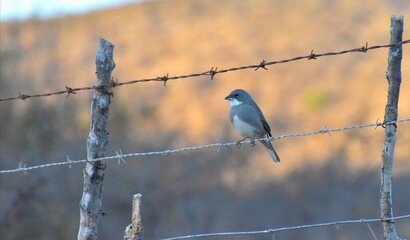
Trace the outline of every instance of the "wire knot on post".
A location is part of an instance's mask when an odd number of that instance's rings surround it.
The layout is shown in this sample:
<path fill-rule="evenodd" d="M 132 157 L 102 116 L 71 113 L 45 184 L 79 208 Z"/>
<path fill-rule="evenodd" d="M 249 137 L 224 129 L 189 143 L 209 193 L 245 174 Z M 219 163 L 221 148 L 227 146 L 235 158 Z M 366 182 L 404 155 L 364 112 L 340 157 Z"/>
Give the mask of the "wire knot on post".
<path fill-rule="evenodd" d="M 118 78 L 117 80 L 116 78 L 115 82 L 113 78 L 111 78 L 110 87 L 112 87 L 113 88 L 118 86 L 119 84 Z"/>
<path fill-rule="evenodd" d="M 380 221 L 383 222 L 394 224 L 396 222 L 392 219 L 385 219 L 381 218 Z"/>
<path fill-rule="evenodd" d="M 100 93 L 108 94 L 112 97 L 113 97 L 113 93 L 111 90 L 110 92 L 111 84 L 108 85 L 103 85 L 95 86 L 91 87 L 96 90 L 102 92 Z"/>
<path fill-rule="evenodd" d="M 382 124 L 381 122 L 381 126 L 384 128 L 386 128 L 386 125 L 392 125 L 396 128 L 394 129 L 397 129 L 397 125 L 396 122 L 386 122 L 385 118 Z"/>

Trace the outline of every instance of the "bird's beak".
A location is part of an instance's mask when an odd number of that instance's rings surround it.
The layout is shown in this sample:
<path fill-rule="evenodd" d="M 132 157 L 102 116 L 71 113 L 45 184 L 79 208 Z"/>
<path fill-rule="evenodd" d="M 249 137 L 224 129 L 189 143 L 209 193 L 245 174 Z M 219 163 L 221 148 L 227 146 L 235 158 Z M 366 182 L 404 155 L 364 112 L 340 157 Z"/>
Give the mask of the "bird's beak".
<path fill-rule="evenodd" d="M 229 101 L 233 99 L 231 95 L 227 95 L 229 96 L 225 97 L 226 98 L 224 99 Z"/>

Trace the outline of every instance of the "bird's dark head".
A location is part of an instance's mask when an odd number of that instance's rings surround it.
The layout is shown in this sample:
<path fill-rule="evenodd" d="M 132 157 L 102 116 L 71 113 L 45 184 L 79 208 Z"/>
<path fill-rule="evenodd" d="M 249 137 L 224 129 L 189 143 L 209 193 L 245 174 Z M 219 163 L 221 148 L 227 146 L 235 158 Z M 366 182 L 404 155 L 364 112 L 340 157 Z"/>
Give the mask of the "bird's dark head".
<path fill-rule="evenodd" d="M 233 91 L 225 98 L 225 99 L 229 101 L 232 107 L 233 106 L 240 105 L 240 104 L 253 101 L 252 98 L 245 90 L 241 89 L 237 89 Z"/>

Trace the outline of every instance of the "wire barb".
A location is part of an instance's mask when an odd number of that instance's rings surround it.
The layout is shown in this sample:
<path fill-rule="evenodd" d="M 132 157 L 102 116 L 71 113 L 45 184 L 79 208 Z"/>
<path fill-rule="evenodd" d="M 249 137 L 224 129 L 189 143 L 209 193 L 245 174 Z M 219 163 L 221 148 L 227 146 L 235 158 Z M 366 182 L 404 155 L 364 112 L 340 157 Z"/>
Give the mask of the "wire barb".
<path fill-rule="evenodd" d="M 218 73 L 217 70 L 219 68 L 215 67 L 216 68 L 212 67 L 209 71 L 210 78 L 213 82 L 214 78 L 214 76 Z"/>
<path fill-rule="evenodd" d="M 218 146 L 217 152 L 219 153 L 222 148 L 224 149 L 228 149 L 224 146 L 224 144 L 222 141 L 221 143 L 219 139 L 217 139 L 216 144 L 217 142 Z"/>
<path fill-rule="evenodd" d="M 118 157 L 118 165 L 120 165 L 121 161 L 125 164 L 126 164 L 126 162 L 124 158 L 122 157 L 123 155 L 121 148 L 118 152 L 117 150 L 116 153 Z"/>
<path fill-rule="evenodd" d="M 321 133 L 326 134 L 324 133 L 328 133 L 330 137 L 332 137 L 331 132 L 330 134 L 329 128 L 326 124 L 323 129 L 322 128 Z"/>
<path fill-rule="evenodd" d="M 312 48 L 310 55 L 309 54 L 308 60 L 315 59 L 317 59 L 316 54 L 315 55 Z"/>
<path fill-rule="evenodd" d="M 26 164 L 22 165 L 22 163 L 20 160 L 19 164 L 19 168 L 18 166 L 19 171 L 21 171 L 26 175 L 27 175 L 26 168 Z"/>
<path fill-rule="evenodd" d="M 69 165 L 69 169 L 73 168 L 72 167 L 72 165 L 73 161 L 71 160 L 70 159 L 68 154 L 67 157 L 67 161 Z"/>
<path fill-rule="evenodd" d="M 366 42 L 365 46 L 364 46 L 358 50 L 360 52 L 367 53 L 368 49 L 368 42 Z"/>
<path fill-rule="evenodd" d="M 19 97 L 16 98 L 18 98 L 24 101 L 25 101 L 25 99 L 32 97 L 30 95 L 22 94 L 21 93 L 19 90 Z"/>
<path fill-rule="evenodd" d="M 76 93 L 73 88 L 69 87 L 67 85 L 65 86 L 67 94 L 66 99 L 71 95 L 69 94 L 76 94 Z"/>
<path fill-rule="evenodd" d="M 262 60 L 259 64 L 255 69 L 255 71 L 259 69 L 260 68 L 264 68 L 262 69 L 268 70 L 266 67 L 267 60 L 266 62 L 266 60 Z"/>
<path fill-rule="evenodd" d="M 164 87 L 166 87 L 166 84 L 169 79 L 169 75 L 167 72 L 167 74 L 161 77 L 157 77 L 158 81 L 163 81 L 164 83 Z"/>
<path fill-rule="evenodd" d="M 380 126 L 382 126 L 382 123 L 379 122 L 380 117 L 379 119 L 378 117 L 375 123 L 375 128 L 373 129 L 376 129 Z"/>

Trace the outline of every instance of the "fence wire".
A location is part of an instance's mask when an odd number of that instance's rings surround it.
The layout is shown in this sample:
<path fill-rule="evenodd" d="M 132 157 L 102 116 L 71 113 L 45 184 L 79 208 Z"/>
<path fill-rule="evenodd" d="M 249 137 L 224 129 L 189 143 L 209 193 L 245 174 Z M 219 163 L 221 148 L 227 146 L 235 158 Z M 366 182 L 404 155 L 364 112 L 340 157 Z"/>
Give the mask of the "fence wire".
<path fill-rule="evenodd" d="M 251 65 L 218 70 L 218 67 L 212 67 L 210 70 L 203 72 L 177 76 L 169 76 L 169 74 L 158 77 L 134 80 L 124 82 L 120 82 L 112 80 L 110 86 L 90 86 L 74 88 L 65 85 L 65 90 L 62 90 L 54 92 L 30 95 L 19 92 L 18 96 L 6 98 L 0 98 L 0 102 L 20 99 L 21 100 L 25 100 L 29 98 L 35 98 L 52 96 L 56 95 L 67 94 L 67 98 L 71 95 L 80 91 L 91 90 L 103 90 L 107 88 L 111 88 L 138 83 L 147 82 L 162 82 L 166 86 L 167 81 L 181 79 L 192 78 L 202 76 L 209 76 L 212 81 L 215 75 L 228 72 L 250 69 L 258 70 L 262 68 L 263 69 L 268 70 L 267 66 L 291 62 L 305 59 L 309 60 L 316 59 L 320 57 L 340 55 L 357 52 L 365 53 L 368 51 L 383 48 L 395 47 L 410 43 L 410 39 L 395 44 L 391 44 L 368 46 L 368 42 L 362 47 L 334 52 L 320 53 L 315 53 L 312 49 L 309 55 L 300 56 L 276 61 L 270 61 L 262 60 L 260 63 Z"/>
<path fill-rule="evenodd" d="M 142 152 L 123 154 L 121 150 L 117 151 L 116 155 L 93 159 L 70 160 L 68 156 L 66 161 L 52 163 L 28 167 L 24 164 L 20 163 L 18 168 L 14 169 L 6 170 L 1 170 L 0 174 L 22 172 L 26 173 L 28 171 L 56 166 L 68 165 L 71 167 L 72 164 L 100 161 L 117 160 L 125 163 L 124 157 L 125 158 L 140 156 L 164 155 L 177 153 L 185 151 L 190 151 L 203 149 L 215 147 L 218 148 L 218 152 L 222 148 L 228 146 L 237 145 L 237 142 L 227 142 L 225 143 L 217 141 L 218 142 L 209 144 L 197 146 L 185 147 L 160 151 Z M 255 139 L 258 140 L 272 140 L 293 137 L 301 137 L 320 134 L 330 134 L 333 132 L 345 131 L 347 130 L 364 128 L 373 127 L 378 127 L 387 125 L 392 124 L 396 125 L 398 123 L 409 122 L 410 118 L 409 118 L 399 120 L 387 122 L 379 122 L 378 120 L 374 123 L 350 126 L 343 127 L 330 129 L 326 126 L 322 129 L 315 131 L 308 132 L 302 133 L 288 134 L 275 136 L 265 138 Z M 250 139 L 240 143 L 251 143 Z"/>
<path fill-rule="evenodd" d="M 368 227 L 373 237 L 375 237 L 374 233 L 369 223 L 378 222 L 399 220 L 401 219 L 410 218 L 410 214 L 405 215 L 384 219 L 363 219 L 365 218 L 355 220 L 351 220 L 337 221 L 324 223 L 305 225 L 295 226 L 289 227 L 273 228 L 265 230 L 254 231 L 234 232 L 209 233 L 183 236 L 167 238 L 159 239 L 162 240 L 174 240 L 189 239 L 198 238 L 215 237 L 230 236 L 253 235 L 268 234 L 272 234 L 284 231 L 301 230 L 301 229 L 316 228 L 330 226 L 336 226 L 337 228 L 342 225 L 351 224 L 367 224 Z"/>

